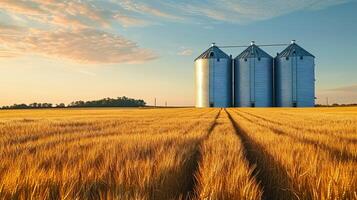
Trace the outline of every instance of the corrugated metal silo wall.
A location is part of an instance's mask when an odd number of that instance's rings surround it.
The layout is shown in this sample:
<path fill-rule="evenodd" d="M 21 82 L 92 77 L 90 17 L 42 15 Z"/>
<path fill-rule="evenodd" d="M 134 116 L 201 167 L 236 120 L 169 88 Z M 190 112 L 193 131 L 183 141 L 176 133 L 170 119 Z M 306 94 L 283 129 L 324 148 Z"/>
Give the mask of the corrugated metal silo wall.
<path fill-rule="evenodd" d="M 196 107 L 209 107 L 209 90 L 210 82 L 209 84 L 210 78 L 210 63 L 208 59 L 200 59 L 195 61 L 195 97 Z"/>
<path fill-rule="evenodd" d="M 235 65 L 234 63 L 235 71 L 234 69 L 235 75 L 234 77 L 235 81 L 235 103 L 234 103 L 236 107 L 249 107 L 250 105 L 250 86 L 251 82 L 250 73 L 250 62 L 242 60 L 236 58 L 235 61 Z"/>
<path fill-rule="evenodd" d="M 258 107 L 270 107 L 274 104 L 272 103 L 273 99 L 273 59 L 271 58 L 266 58 L 264 57 L 259 60 L 256 58 L 254 59 L 255 63 L 255 106 Z"/>
<path fill-rule="evenodd" d="M 305 56 L 301 58 L 296 56 L 287 58 L 286 57 L 276 58 L 275 71 L 275 80 L 276 102 L 276 106 L 281 107 L 293 107 L 295 102 L 297 107 L 314 107 L 315 86 L 314 79 L 315 79 L 314 66 L 314 58 L 309 56 Z"/>
<path fill-rule="evenodd" d="M 292 70 L 291 61 L 284 58 L 280 58 L 278 57 L 276 58 L 275 71 L 275 80 L 276 102 L 276 106 L 281 107 L 291 107 L 292 105 L 292 93 L 293 95 L 292 86 Z"/>
<path fill-rule="evenodd" d="M 196 107 L 230 107 L 232 103 L 232 68 L 230 59 L 221 59 L 214 58 L 210 59 L 199 59 L 195 61 L 195 95 Z"/>
<path fill-rule="evenodd" d="M 309 56 L 306 56 L 302 57 L 295 57 L 297 65 L 297 106 L 300 107 L 313 107 L 315 104 L 315 69 L 314 58 Z"/>
<path fill-rule="evenodd" d="M 253 103 L 257 107 L 271 107 L 273 103 L 273 68 L 272 70 L 273 59 L 271 58 L 254 58 L 240 59 L 236 58 L 235 61 L 235 107 L 252 107 Z"/>
<path fill-rule="evenodd" d="M 222 58 L 220 59 L 210 59 L 211 72 L 212 76 L 211 83 L 212 83 L 210 87 L 212 92 L 211 99 L 211 104 L 215 107 L 231 107 L 232 103 L 232 63 L 231 59 Z"/>

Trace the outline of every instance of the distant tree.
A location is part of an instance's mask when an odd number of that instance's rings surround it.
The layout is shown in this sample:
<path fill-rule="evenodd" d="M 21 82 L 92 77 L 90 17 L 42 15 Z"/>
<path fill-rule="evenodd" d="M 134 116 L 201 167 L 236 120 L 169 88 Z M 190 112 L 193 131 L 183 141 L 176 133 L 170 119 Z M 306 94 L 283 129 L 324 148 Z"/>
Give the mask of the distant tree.
<path fill-rule="evenodd" d="M 17 109 L 23 109 L 30 108 L 25 104 L 15 104 L 12 106 L 10 106 L 10 108 Z"/>
<path fill-rule="evenodd" d="M 129 98 L 125 96 L 121 97 L 113 98 L 104 98 L 99 100 L 87 101 L 75 101 L 69 104 L 67 107 L 142 107 L 146 106 L 146 102 L 145 101 L 141 99 L 137 99 Z M 52 108 L 54 104 L 50 103 L 41 103 L 35 102 L 28 105 L 24 104 L 15 104 L 11 106 L 4 106 L 0 108 L 2 109 L 23 109 L 48 108 Z M 59 103 L 54 107 L 60 108 L 64 108 L 67 106 L 63 103 Z"/>
<path fill-rule="evenodd" d="M 57 104 L 56 107 L 59 108 L 65 108 L 66 107 L 64 103 L 59 103 L 61 104 Z"/>
<path fill-rule="evenodd" d="M 29 107 L 33 108 L 37 108 L 38 104 L 36 103 L 31 103 L 33 104 L 29 104 Z"/>
<path fill-rule="evenodd" d="M 85 101 L 76 101 L 69 104 L 69 107 L 142 107 L 146 105 L 146 103 L 144 100 L 140 99 L 134 99 L 123 96 L 124 97 L 119 97 L 115 99 L 111 98 L 104 98 L 99 100 L 89 101 L 83 102 Z"/>

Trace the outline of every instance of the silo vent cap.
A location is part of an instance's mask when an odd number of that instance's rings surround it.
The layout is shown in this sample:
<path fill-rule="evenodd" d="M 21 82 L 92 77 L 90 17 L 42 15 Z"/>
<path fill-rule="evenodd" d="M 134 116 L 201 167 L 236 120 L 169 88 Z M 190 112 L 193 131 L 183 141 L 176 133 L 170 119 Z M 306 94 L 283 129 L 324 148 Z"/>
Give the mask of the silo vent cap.
<path fill-rule="evenodd" d="M 212 47 L 216 46 L 216 43 L 214 41 L 211 45 Z"/>
<path fill-rule="evenodd" d="M 255 43 L 255 41 L 251 41 L 251 45 L 254 45 Z"/>
<path fill-rule="evenodd" d="M 291 44 L 295 44 L 296 40 L 291 40 Z"/>

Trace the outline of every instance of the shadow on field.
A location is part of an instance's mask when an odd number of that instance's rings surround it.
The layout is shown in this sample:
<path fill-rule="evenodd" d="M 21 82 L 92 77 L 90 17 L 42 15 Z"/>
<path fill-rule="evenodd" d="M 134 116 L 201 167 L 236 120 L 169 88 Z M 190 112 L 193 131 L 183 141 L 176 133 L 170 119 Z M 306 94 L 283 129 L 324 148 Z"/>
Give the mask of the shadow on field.
<path fill-rule="evenodd" d="M 298 199 L 297 195 L 293 192 L 292 185 L 292 180 L 290 180 L 288 175 L 284 167 L 271 155 L 265 150 L 263 146 L 256 142 L 251 138 L 249 136 L 232 117 L 230 112 L 226 111 L 230 120 L 233 125 L 237 135 L 242 142 L 244 149 L 244 153 L 245 157 L 249 164 L 251 168 L 254 168 L 253 177 L 260 183 L 263 188 L 263 200 L 293 200 Z"/>
<path fill-rule="evenodd" d="M 241 112 L 248 115 L 266 122 L 289 128 L 299 131 L 304 131 L 313 132 L 317 130 L 311 128 L 301 127 L 289 125 L 283 123 L 268 119 L 264 117 L 251 113 L 240 110 L 240 112 Z M 340 140 L 348 143 L 357 144 L 357 139 L 347 138 L 340 137 L 338 136 L 333 136 Z"/>
<path fill-rule="evenodd" d="M 357 162 L 357 157 L 354 155 L 350 153 L 345 150 L 341 150 L 313 140 L 305 138 L 301 138 L 297 136 L 290 134 L 287 133 L 277 128 L 271 127 L 265 124 L 259 123 L 259 121 L 254 121 L 237 112 L 234 112 L 238 115 L 248 121 L 255 124 L 268 129 L 272 131 L 274 133 L 278 135 L 282 135 L 290 138 L 296 141 L 307 145 L 311 145 L 315 147 L 324 151 L 327 151 L 329 156 L 334 160 L 337 160 L 341 162 Z M 256 117 L 257 119 L 261 119 L 261 117 Z M 254 115 L 250 114 L 248 115 L 250 115 L 254 117 Z M 273 123 L 275 122 L 270 122 Z"/>
<path fill-rule="evenodd" d="M 178 199 L 183 199 L 188 200 L 193 199 L 197 199 L 196 193 L 195 189 L 198 181 L 196 175 L 198 172 L 199 163 L 200 163 L 202 159 L 202 155 L 200 150 L 204 140 L 207 140 L 216 126 L 217 124 L 217 120 L 221 113 L 222 109 L 221 108 L 215 117 L 213 122 L 209 128 L 206 135 L 203 138 L 197 146 L 194 153 L 193 153 L 191 158 L 187 161 L 185 166 L 187 174 L 185 178 L 187 179 L 186 185 L 183 192 L 184 196 L 182 197 L 178 197 Z"/>

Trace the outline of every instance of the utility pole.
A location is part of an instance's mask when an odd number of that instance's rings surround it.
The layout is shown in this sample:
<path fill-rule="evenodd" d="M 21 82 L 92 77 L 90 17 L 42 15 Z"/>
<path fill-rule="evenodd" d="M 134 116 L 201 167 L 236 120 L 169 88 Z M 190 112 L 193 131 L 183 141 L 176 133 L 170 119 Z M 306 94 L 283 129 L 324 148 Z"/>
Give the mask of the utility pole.
<path fill-rule="evenodd" d="M 165 101 L 165 107 L 167 107 L 167 101 Z"/>
<path fill-rule="evenodd" d="M 154 103 L 154 107 L 156 107 L 156 98 L 155 96 Z"/>
<path fill-rule="evenodd" d="M 329 104 L 329 99 L 330 98 L 326 97 L 326 101 L 327 107 Z"/>

